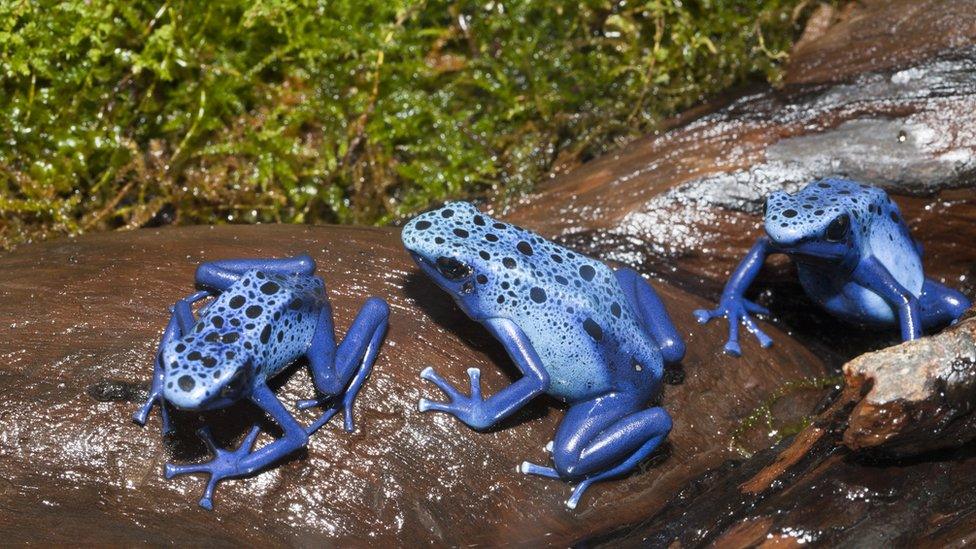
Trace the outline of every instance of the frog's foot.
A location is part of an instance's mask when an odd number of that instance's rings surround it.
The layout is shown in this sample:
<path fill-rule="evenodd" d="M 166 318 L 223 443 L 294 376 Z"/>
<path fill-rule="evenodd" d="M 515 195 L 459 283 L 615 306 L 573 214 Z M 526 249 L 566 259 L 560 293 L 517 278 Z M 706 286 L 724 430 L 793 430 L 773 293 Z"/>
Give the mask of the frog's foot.
<path fill-rule="evenodd" d="M 744 325 L 748 331 L 756 337 L 761 347 L 768 348 L 772 343 L 772 339 L 759 328 L 749 314 L 769 315 L 768 309 L 741 297 L 723 298 L 718 308 L 711 310 L 700 309 L 693 312 L 700 324 L 704 324 L 715 318 L 726 318 L 729 323 L 729 338 L 724 348 L 725 352 L 734 356 L 741 356 L 741 348 L 739 344 L 739 324 Z"/>
<path fill-rule="evenodd" d="M 340 409 L 345 408 L 348 422 L 346 430 L 352 432 L 351 417 L 351 410 L 352 402 L 346 403 L 344 398 L 341 406 L 336 406 L 336 400 L 333 396 L 320 398 L 301 400 L 296 403 L 296 407 L 302 410 L 322 406 L 326 408 L 322 415 L 314 422 L 305 429 L 307 434 L 311 435 L 330 421 L 332 417 L 338 413 Z"/>
<path fill-rule="evenodd" d="M 168 480 L 178 475 L 198 473 L 208 473 L 210 477 L 203 496 L 199 502 L 200 506 L 208 510 L 213 510 L 213 493 L 217 483 L 224 479 L 242 476 L 249 474 L 254 471 L 242 465 L 241 461 L 251 454 L 251 450 L 255 443 L 260 432 L 260 426 L 256 425 L 248 434 L 238 449 L 233 451 L 228 451 L 218 447 L 213 439 L 208 428 L 198 430 L 198 434 L 207 445 L 215 456 L 213 460 L 200 464 L 176 465 L 167 463 L 164 468 L 164 475 Z"/>
<path fill-rule="evenodd" d="M 150 412 L 155 404 L 159 404 L 160 415 L 162 423 L 162 430 L 165 435 L 173 431 L 169 418 L 169 414 L 164 401 L 162 398 L 160 390 L 155 390 L 151 392 L 143 406 L 133 414 L 133 421 L 142 426 L 145 426 Z"/>
<path fill-rule="evenodd" d="M 435 372 L 432 367 L 427 367 L 421 372 L 420 377 L 435 384 L 450 399 L 449 403 L 433 401 L 423 398 L 418 402 L 418 408 L 420 412 L 435 411 L 451 414 L 469 426 L 475 429 L 484 429 L 491 425 L 492 421 L 486 413 L 480 385 L 480 369 L 471 367 L 467 371 L 470 379 L 471 395 L 465 395 L 456 389 L 447 381 Z"/>

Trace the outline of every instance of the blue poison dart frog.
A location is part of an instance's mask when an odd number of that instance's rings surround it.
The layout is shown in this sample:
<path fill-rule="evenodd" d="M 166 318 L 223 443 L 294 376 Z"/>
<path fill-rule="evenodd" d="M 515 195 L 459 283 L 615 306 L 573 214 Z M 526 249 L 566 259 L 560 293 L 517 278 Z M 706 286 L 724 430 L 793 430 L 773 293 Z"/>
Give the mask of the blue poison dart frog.
<path fill-rule="evenodd" d="M 315 263 L 307 254 L 287 259 L 235 259 L 204 263 L 196 270 L 196 284 L 203 289 L 175 303 L 157 354 L 149 399 L 133 417 L 137 423 L 144 424 L 153 405 L 159 401 L 164 431 L 170 432 L 167 404 L 182 410 L 205 411 L 223 408 L 242 400 L 250 400 L 276 421 L 284 436 L 252 452 L 261 428 L 255 424 L 238 449 L 230 451 L 217 447 L 207 427 L 198 432 L 216 457 L 205 464 L 165 465 L 165 478 L 188 473 L 206 473 L 211 476 L 199 505 L 211 510 L 214 487 L 220 480 L 254 474 L 307 444 L 308 438 L 342 408 L 347 432 L 353 430 L 352 405 L 372 366 L 388 325 L 388 306 L 382 299 L 368 298 L 342 342 L 336 346 L 332 314 L 322 279 L 314 275 Z M 297 403 L 300 409 L 326 404 L 326 411 L 310 427 L 302 428 L 269 388 L 266 382 L 302 356 L 307 357 L 315 387 L 323 397 Z M 190 305 L 209 297 L 214 298 L 200 308 L 196 319 Z"/>
<path fill-rule="evenodd" d="M 420 375 L 444 392 L 449 402 L 420 399 L 419 410 L 449 413 L 476 430 L 485 430 L 516 411 L 544 392 L 570 404 L 551 445 L 553 468 L 524 462 L 518 467 L 521 473 L 579 482 L 566 504 L 573 509 L 591 483 L 626 474 L 663 442 L 671 428 L 671 419 L 663 407 L 646 407 L 659 388 L 664 362 L 677 362 L 684 356 L 684 345 L 658 296 L 639 274 L 629 269 L 613 270 L 597 261 L 543 239 L 530 231 L 492 219 L 466 202 L 454 202 L 414 218 L 403 228 L 402 241 L 421 269 L 446 291 L 469 317 L 481 323 L 503 345 L 523 377 L 487 399 L 481 393 L 479 369 L 469 368 L 470 395 L 463 394 L 428 366 Z"/>
<path fill-rule="evenodd" d="M 723 292 L 718 309 L 694 311 L 699 322 L 704 323 L 715 317 L 725 317 L 729 323 L 729 338 L 724 350 L 735 356 L 742 354 L 738 340 L 739 322 L 757 338 L 762 347 L 768 347 L 773 341 L 755 325 L 749 314 L 769 314 L 766 309 L 744 298 L 744 294 L 759 272 L 768 254 L 777 253 L 787 254 L 796 264 L 801 285 L 810 298 L 835 316 L 858 325 L 869 327 L 900 326 L 902 340 L 917 339 L 924 329 L 934 329 L 955 321 L 969 306 L 969 300 L 959 292 L 924 277 L 921 258 L 921 247 L 911 236 L 896 204 L 881 189 L 842 179 L 823 179 L 812 183 L 795 194 L 776 192 L 767 197 L 764 210 L 765 236 L 759 239 L 733 273 Z"/>

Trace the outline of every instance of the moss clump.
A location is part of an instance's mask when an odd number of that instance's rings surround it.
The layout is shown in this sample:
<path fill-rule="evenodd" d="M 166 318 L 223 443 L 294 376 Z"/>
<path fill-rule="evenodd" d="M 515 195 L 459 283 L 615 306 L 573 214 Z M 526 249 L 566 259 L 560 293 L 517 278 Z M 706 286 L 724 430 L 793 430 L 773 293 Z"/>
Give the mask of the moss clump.
<path fill-rule="evenodd" d="M 753 74 L 775 77 L 777 64 L 797 31 L 792 9 L 805 2 L 786 0 L 677 0 L 554 2 L 343 0 L 224 0 L 216 2 L 113 0 L 14 0 L 0 3 L 0 246 L 8 247 L 25 240 L 97 229 L 138 226 L 165 215 L 184 223 L 255 222 L 261 221 L 384 223 L 448 197 L 488 193 L 502 201 L 521 193 L 546 174 L 585 159 L 653 126 L 659 119 Z"/>

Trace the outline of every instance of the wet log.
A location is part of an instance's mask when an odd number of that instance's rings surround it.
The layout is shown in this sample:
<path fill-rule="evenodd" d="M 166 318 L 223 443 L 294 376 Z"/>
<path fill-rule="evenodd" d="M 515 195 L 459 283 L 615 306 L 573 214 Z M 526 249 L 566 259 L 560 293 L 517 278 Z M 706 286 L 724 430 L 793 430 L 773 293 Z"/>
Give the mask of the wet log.
<path fill-rule="evenodd" d="M 863 355 L 845 365 L 845 388 L 827 411 L 793 439 L 748 460 L 730 461 L 686 486 L 657 516 L 589 540 L 592 544 L 650 543 L 655 546 L 692 546 L 747 547 L 765 544 L 817 544 L 831 546 L 941 546 L 969 541 L 976 531 L 976 418 L 973 413 L 976 396 L 976 315 L 972 310 L 967 318 L 938 335 Z"/>
<path fill-rule="evenodd" d="M 425 366 L 434 365 L 448 378 L 461 384 L 467 367 L 481 367 L 485 394 L 499 390 L 515 377 L 508 357 L 482 327 L 467 319 L 448 297 L 419 273 L 400 244 L 396 229 L 282 226 L 154 228 L 25 246 L 0 258 L 0 403 L 0 532 L 5 543 L 154 543 L 236 545 L 380 545 L 421 542 L 452 545 L 513 543 L 562 545 L 652 515 L 684 484 L 738 454 L 729 449 L 729 433 L 782 382 L 824 375 L 823 361 L 771 326 L 779 345 L 766 353 L 751 344 L 747 360 L 716 356 L 713 345 L 724 336 L 721 327 L 696 327 L 690 312 L 705 301 L 667 284 L 655 284 L 687 339 L 689 352 L 681 367 L 669 370 L 661 400 L 676 420 L 668 444 L 635 475 L 593 487 L 575 512 L 565 508 L 568 484 L 515 473 L 521 460 L 546 461 L 545 447 L 564 411 L 556 402 L 541 399 L 500 428 L 480 435 L 447 416 L 418 413 L 416 403 L 421 396 L 440 398 L 437 389 L 417 377 Z M 172 303 L 191 291 L 194 268 L 200 261 L 230 257 L 286 256 L 306 251 L 316 259 L 334 309 L 341 337 L 367 295 L 386 297 L 392 309 L 390 331 L 374 370 L 356 404 L 357 432 L 347 435 L 336 420 L 312 437 L 307 451 L 252 479 L 227 481 L 218 486 L 213 513 L 196 507 L 206 479 L 191 475 L 167 481 L 161 475 L 164 461 L 191 462 L 209 458 L 193 431 L 203 421 L 213 424 L 217 441 L 232 448 L 261 413 L 246 404 L 206 415 L 178 414 L 176 435 L 162 440 L 157 415 L 142 429 L 130 419 L 146 395 L 155 349 Z M 314 388 L 302 365 L 283 378 L 276 392 L 291 411 L 296 400 L 313 396 Z M 815 402 L 808 394 L 791 405 L 800 415 L 810 413 Z M 297 417 L 306 425 L 316 416 L 300 411 Z"/>

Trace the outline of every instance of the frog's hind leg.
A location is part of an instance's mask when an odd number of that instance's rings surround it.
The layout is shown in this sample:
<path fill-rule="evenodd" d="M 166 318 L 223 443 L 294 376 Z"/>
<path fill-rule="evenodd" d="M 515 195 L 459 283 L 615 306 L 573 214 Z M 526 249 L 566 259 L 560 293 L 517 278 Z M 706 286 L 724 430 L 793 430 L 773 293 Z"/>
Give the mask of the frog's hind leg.
<path fill-rule="evenodd" d="M 365 302 L 341 343 L 336 347 L 331 308 L 327 305 L 322 308 L 307 356 L 315 387 L 325 398 L 300 401 L 297 406 L 303 409 L 322 404 L 341 394 L 345 429 L 350 432 L 354 430 L 352 411 L 355 398 L 372 368 L 388 326 L 389 306 L 381 299 L 372 296 Z M 307 432 L 311 434 L 328 422 L 339 409 L 333 405 L 318 420 L 308 427 Z"/>
<path fill-rule="evenodd" d="M 199 434 L 216 456 L 208 463 L 181 465 L 166 464 L 164 470 L 165 477 L 169 479 L 177 475 L 197 473 L 207 473 L 211 475 L 199 505 L 209 510 L 213 508 L 212 496 L 217 483 L 224 479 L 242 477 L 256 473 L 306 445 L 309 437 L 299 423 L 295 420 L 270 389 L 264 384 L 258 384 L 253 391 L 250 399 L 272 417 L 281 427 L 284 433 L 281 438 L 257 450 L 250 451 L 260 433 L 260 426 L 253 427 L 237 450 L 229 451 L 217 447 L 208 430 L 201 430 Z"/>
<path fill-rule="evenodd" d="M 197 269 L 195 277 L 196 283 L 201 286 L 224 291 L 238 280 L 243 273 L 253 269 L 268 273 L 311 275 L 315 269 L 315 261 L 305 253 L 291 258 L 275 259 L 270 258 L 248 259 L 227 259 L 203 263 Z"/>
<path fill-rule="evenodd" d="M 671 429 L 671 418 L 662 407 L 643 408 L 639 398 L 619 393 L 611 393 L 592 400 L 576 404 L 569 409 L 557 432 L 553 449 L 554 469 L 525 462 L 519 469 L 524 473 L 564 479 L 581 479 L 566 504 L 574 509 L 584 493 L 593 483 L 627 473 L 659 446 Z"/>
<path fill-rule="evenodd" d="M 640 274 L 629 268 L 622 268 L 615 271 L 615 275 L 630 304 L 639 317 L 641 324 L 656 342 L 666 363 L 677 363 L 683 358 L 685 351 L 685 346 L 663 303 L 650 284 L 643 279 Z"/>
<path fill-rule="evenodd" d="M 931 279 L 926 279 L 923 285 L 921 294 L 919 298 L 919 307 L 923 326 L 927 329 L 939 328 L 955 322 L 970 306 L 970 300 L 959 291 L 949 288 Z"/>

